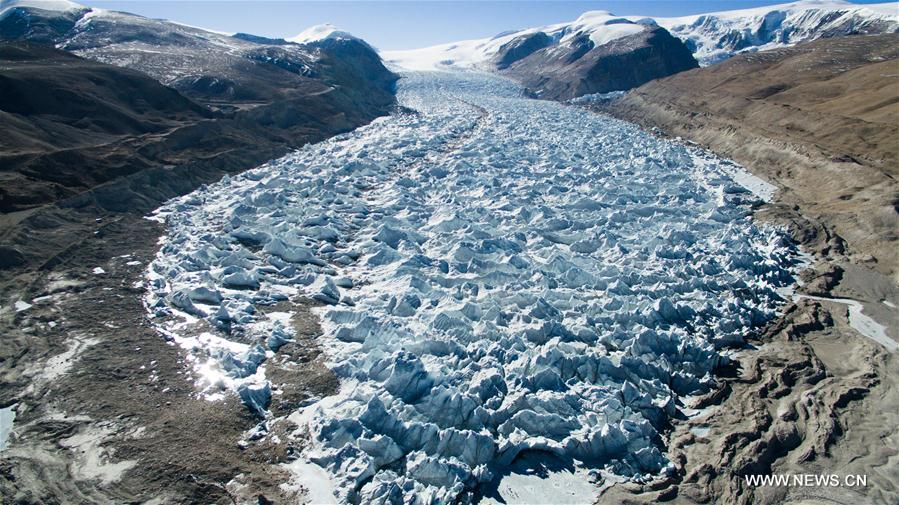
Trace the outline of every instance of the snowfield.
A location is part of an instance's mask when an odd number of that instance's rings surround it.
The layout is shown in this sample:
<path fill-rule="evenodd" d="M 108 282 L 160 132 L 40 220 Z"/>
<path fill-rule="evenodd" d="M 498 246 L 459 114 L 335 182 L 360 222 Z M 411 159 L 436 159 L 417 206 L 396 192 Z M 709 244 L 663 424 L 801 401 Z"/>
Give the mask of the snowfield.
<path fill-rule="evenodd" d="M 449 503 L 476 498 L 479 484 L 501 481 L 516 462 L 549 456 L 580 472 L 603 472 L 639 481 L 671 470 L 658 433 L 686 397 L 709 390 L 715 368 L 728 360 L 721 352 L 773 317 L 780 299 L 774 289 L 792 283 L 793 248 L 778 231 L 753 224 L 749 206 L 759 199 L 730 177 L 740 168 L 700 150 L 651 136 L 637 127 L 569 105 L 523 98 L 517 85 L 502 78 L 475 73 L 407 73 L 400 82 L 399 102 L 418 112 L 393 115 L 170 202 L 156 214 L 169 225 L 165 243 L 149 270 L 147 305 L 163 333 L 188 350 L 210 396 L 235 392 L 262 417 L 273 393 L 265 375 L 265 361 L 294 336 L 287 314 L 260 316 L 255 308 L 301 294 L 319 300 L 327 364 L 341 380 L 341 391 L 291 415 L 311 437 L 296 478 L 326 474 L 338 503 Z"/>

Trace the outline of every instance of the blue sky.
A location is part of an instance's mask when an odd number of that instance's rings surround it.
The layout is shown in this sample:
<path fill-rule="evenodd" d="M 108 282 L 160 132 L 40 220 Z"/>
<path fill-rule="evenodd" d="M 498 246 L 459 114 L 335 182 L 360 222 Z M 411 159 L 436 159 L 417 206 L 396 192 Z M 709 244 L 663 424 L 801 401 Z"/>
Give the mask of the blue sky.
<path fill-rule="evenodd" d="M 504 31 L 573 20 L 587 10 L 607 10 L 619 15 L 673 16 L 785 3 L 785 0 L 712 0 L 556 1 L 538 0 L 516 1 L 407 1 L 372 0 L 365 1 L 215 0 L 81 0 L 85 5 L 130 12 L 148 17 L 163 18 L 205 28 L 231 32 L 238 31 L 272 37 L 290 37 L 315 24 L 330 22 L 366 40 L 380 49 L 407 49 L 466 39 L 491 36 Z M 885 0 L 861 0 L 854 3 L 878 3 Z"/>

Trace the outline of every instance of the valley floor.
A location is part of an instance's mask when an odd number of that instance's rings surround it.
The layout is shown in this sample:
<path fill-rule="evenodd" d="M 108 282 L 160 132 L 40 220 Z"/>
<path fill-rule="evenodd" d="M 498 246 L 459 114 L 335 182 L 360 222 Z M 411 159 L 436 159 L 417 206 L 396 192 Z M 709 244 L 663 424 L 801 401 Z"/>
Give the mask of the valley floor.
<path fill-rule="evenodd" d="M 568 106 L 520 99 L 511 85 L 493 77 L 410 77 L 401 92 L 403 104 L 420 112 L 393 116 L 172 202 L 161 212 L 167 224 L 129 216 L 82 223 L 84 237 L 39 269 L 14 278 L 19 305 L 3 305 L 3 333 L 36 337 L 27 358 L 4 363 L 3 380 L 19 389 L 9 444 L 0 457 L 0 492 L 4 503 L 209 502 L 317 501 L 325 475 L 343 499 L 367 501 L 417 495 L 446 499 L 469 496 L 512 503 L 531 485 L 529 474 L 574 475 L 592 486 L 600 503 L 675 501 L 685 503 L 894 503 L 897 499 L 897 361 L 882 345 L 857 333 L 860 319 L 839 303 L 805 298 L 778 308 L 775 287 L 788 288 L 797 259 L 780 233 L 746 219 L 779 213 L 787 191 L 765 205 L 729 178 L 738 167 L 707 152 L 649 135 L 631 125 Z M 852 299 L 895 340 L 896 282 L 850 258 L 805 271 L 799 293 Z M 742 476 L 771 473 L 865 473 L 866 488 L 751 488 Z M 804 244 L 803 236 L 832 233 L 817 220 L 794 217 L 791 231 Z M 239 402 L 238 395 L 271 410 L 264 424 Z M 841 241 L 827 234 L 827 250 L 810 248 L 824 258 Z M 259 338 L 280 332 L 286 341 Z M 149 268 L 151 295 L 144 295 Z"/>

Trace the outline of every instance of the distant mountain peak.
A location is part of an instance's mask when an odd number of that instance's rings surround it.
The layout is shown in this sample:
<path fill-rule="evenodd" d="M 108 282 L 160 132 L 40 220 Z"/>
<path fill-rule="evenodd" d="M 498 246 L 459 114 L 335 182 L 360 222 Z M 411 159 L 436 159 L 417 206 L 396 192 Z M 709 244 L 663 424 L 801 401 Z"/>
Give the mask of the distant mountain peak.
<path fill-rule="evenodd" d="M 348 32 L 342 30 L 330 23 L 325 23 L 310 27 L 294 37 L 286 39 L 287 41 L 303 44 L 307 44 L 330 39 L 360 40 Z"/>
<path fill-rule="evenodd" d="M 668 18 L 655 18 L 655 22 L 686 42 L 702 65 L 707 65 L 720 61 L 740 52 L 767 50 L 816 39 L 847 35 L 893 33 L 899 31 L 899 3 L 860 4 L 839 0 L 801 0 L 796 2 L 742 9 Z"/>
<path fill-rule="evenodd" d="M 604 45 L 615 40 L 639 34 L 644 30 L 643 26 L 606 11 L 596 10 L 585 12 L 571 23 L 562 23 L 520 30 L 506 31 L 489 38 L 469 40 L 412 50 L 386 51 L 382 53 L 386 60 L 407 69 L 424 70 L 451 67 L 465 68 L 490 66 L 490 61 L 506 46 L 521 37 L 538 36 L 548 37 L 551 41 L 568 47 L 573 44 L 582 45 L 585 37 L 596 47 Z"/>
<path fill-rule="evenodd" d="M 418 49 L 386 51 L 381 53 L 387 61 L 404 68 L 419 70 L 454 68 L 489 68 L 504 48 L 520 52 L 525 48 L 535 49 L 536 45 L 547 43 L 558 44 L 567 48 L 578 47 L 585 48 L 588 41 L 598 47 L 629 37 L 637 36 L 645 29 L 663 28 L 684 42 L 701 64 L 708 65 L 744 51 L 757 51 L 786 46 L 817 38 L 861 34 L 893 33 L 899 31 L 899 3 L 859 4 L 841 0 L 800 0 L 790 3 L 672 17 L 618 16 L 606 10 L 587 11 L 571 22 L 503 32 L 490 38 L 466 40 Z"/>

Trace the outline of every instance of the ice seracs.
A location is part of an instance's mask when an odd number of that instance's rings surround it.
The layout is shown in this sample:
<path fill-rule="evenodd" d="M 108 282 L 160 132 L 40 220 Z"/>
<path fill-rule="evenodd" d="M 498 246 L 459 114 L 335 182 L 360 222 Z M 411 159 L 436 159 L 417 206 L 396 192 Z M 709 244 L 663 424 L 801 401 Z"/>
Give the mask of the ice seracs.
<path fill-rule="evenodd" d="M 147 306 L 162 332 L 189 351 L 207 395 L 236 394 L 260 418 L 277 398 L 265 376 L 266 362 L 289 345 L 295 335 L 288 318 L 271 316 L 262 308 L 301 296 L 317 300 L 326 363 L 341 381 L 340 391 L 291 415 L 309 441 L 302 460 L 328 474 L 336 500 L 346 503 L 449 503 L 470 498 L 480 485 L 502 479 L 519 463 L 552 457 L 579 472 L 603 471 L 636 481 L 671 471 L 659 434 L 684 397 L 706 391 L 715 383 L 714 370 L 728 360 L 721 352 L 773 317 L 780 299 L 774 288 L 791 282 L 792 246 L 777 230 L 757 227 L 750 218 L 754 195 L 733 182 L 734 165 L 702 151 L 657 138 L 632 125 L 559 103 L 525 99 L 513 82 L 481 73 L 408 73 L 399 84 L 399 103 L 418 111 L 388 117 L 170 202 L 157 213 L 168 224 L 166 242 L 149 268 Z"/>

